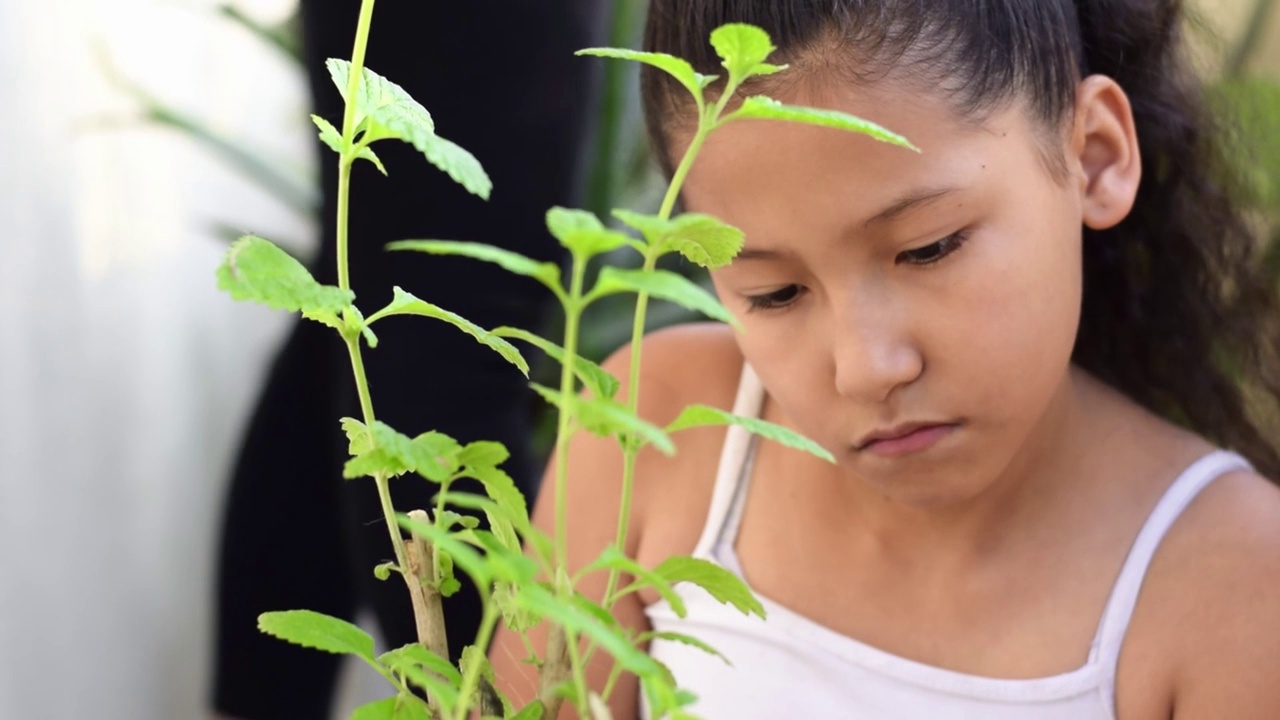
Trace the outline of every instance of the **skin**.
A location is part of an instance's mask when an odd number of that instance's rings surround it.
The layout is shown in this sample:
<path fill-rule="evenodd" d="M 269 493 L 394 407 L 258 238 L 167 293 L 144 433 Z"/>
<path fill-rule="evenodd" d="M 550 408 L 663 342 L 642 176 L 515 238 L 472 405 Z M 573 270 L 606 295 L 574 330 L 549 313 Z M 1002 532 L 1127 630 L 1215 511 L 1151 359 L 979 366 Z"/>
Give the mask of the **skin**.
<path fill-rule="evenodd" d="M 837 456 L 834 466 L 767 442 L 761 446 L 736 550 L 753 589 L 824 626 L 895 654 L 951 670 L 990 677 L 1033 678 L 1068 672 L 1082 666 L 1111 588 L 1136 533 L 1175 476 L 1212 446 L 1146 411 L 1071 364 L 1081 298 L 1081 227 L 1112 228 L 1130 213 L 1142 173 L 1128 99 L 1114 81 L 1093 76 L 1079 83 L 1075 114 L 1064 127 L 1046 131 L 1015 102 L 977 124 L 958 117 L 941 99 L 888 84 L 852 89 L 803 84 L 780 100 L 856 113 L 903 133 L 924 151 L 919 154 L 827 129 L 768 122 L 736 122 L 711 137 L 688 180 L 683 199 L 690 210 L 714 214 L 746 232 L 744 255 L 712 276 L 720 297 L 744 324 L 743 335 L 709 323 L 656 333 L 645 340 L 641 414 L 662 425 L 695 401 L 730 408 L 742 362 L 751 362 L 768 392 L 763 417 L 809 435 Z M 1117 681 L 1119 720 L 1280 717 L 1280 491 L 1256 474 L 1237 471 L 1210 485 L 1175 524 L 1153 561 L 1122 651 Z M 628 551 L 644 566 L 692 551 L 705 521 L 723 430 L 702 429 L 680 434 L 678 458 L 641 455 Z M 570 449 L 570 564 L 589 563 L 613 539 L 621 459 L 612 442 L 581 436 Z M 867 435 L 908 422 L 943 423 L 949 431 L 929 450 L 895 459 L 878 456 L 862 446 Z M 535 694 L 520 639 L 503 632 L 491 654 L 509 693 L 526 700 Z M 624 625 L 647 629 L 643 608 L 658 597 L 643 592 L 620 600 L 614 612 Z M 616 719 L 636 717 L 636 682 L 623 680 L 610 704 Z M 552 529 L 551 482 L 535 507 L 534 523 Z M 609 664 L 598 656 L 588 677 L 600 689 Z M 582 590 L 598 600 L 605 584 L 603 575 L 589 577 Z M 605 366 L 625 378 L 625 349 Z M 1051 172 L 1047 152 L 1065 159 L 1065 172 Z M 781 307 L 751 307 L 763 296 Z"/>

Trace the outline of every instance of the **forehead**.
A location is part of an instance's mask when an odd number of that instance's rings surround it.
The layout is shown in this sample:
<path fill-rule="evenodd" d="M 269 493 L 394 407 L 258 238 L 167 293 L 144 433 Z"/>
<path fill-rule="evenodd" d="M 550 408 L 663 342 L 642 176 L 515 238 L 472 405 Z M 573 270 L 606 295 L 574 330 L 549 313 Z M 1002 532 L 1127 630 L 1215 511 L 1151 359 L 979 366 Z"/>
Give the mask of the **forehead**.
<path fill-rule="evenodd" d="M 868 119 L 906 137 L 922 151 L 918 153 L 845 131 L 772 121 L 737 121 L 714 131 L 703 146 L 684 186 L 682 196 L 689 210 L 710 213 L 763 234 L 795 229 L 795 222 L 816 223 L 826 218 L 843 223 L 856 216 L 870 217 L 888 203 L 920 188 L 965 187 L 986 178 L 1045 171 L 1039 160 L 1040 141 L 1027 114 L 1017 104 L 992 113 L 980 123 L 960 117 L 943 98 L 873 84 L 868 87 L 827 91 L 797 90 L 775 96 L 785 102 L 837 110 Z M 672 146 L 680 152 L 687 146 L 688 137 L 676 137 Z"/>

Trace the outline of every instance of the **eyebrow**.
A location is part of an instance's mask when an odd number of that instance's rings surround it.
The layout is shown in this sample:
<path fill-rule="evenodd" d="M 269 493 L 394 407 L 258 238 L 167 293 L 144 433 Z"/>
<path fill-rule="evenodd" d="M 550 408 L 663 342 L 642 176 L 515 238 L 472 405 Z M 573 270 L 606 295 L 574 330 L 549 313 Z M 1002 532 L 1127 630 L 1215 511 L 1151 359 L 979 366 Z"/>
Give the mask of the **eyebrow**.
<path fill-rule="evenodd" d="M 914 211 L 939 201 L 960 189 L 951 185 L 941 187 L 925 187 L 911 190 L 892 202 L 863 223 L 864 229 L 889 222 L 909 212 Z M 755 249 L 744 248 L 734 259 L 739 260 L 771 260 L 783 258 L 789 254 L 785 251 L 765 248 Z"/>

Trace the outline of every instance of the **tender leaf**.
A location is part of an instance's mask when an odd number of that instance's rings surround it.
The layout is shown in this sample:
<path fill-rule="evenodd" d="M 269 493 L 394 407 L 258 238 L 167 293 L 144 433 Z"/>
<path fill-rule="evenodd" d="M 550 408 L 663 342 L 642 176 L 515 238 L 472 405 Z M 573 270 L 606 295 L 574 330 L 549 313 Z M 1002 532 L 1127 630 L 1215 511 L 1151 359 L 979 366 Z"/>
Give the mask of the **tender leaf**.
<path fill-rule="evenodd" d="M 359 456 L 352 458 L 345 463 L 342 476 L 346 479 L 351 479 L 381 475 L 387 477 L 397 477 L 411 471 L 412 467 L 408 465 L 399 457 L 381 448 L 375 448 Z"/>
<path fill-rule="evenodd" d="M 767 59 L 776 49 L 767 33 L 758 27 L 741 23 L 730 23 L 719 27 L 712 31 L 710 38 L 711 44 L 722 60 L 722 64 L 729 72 L 731 78 L 745 79 L 754 74 L 757 67 Z"/>
<path fill-rule="evenodd" d="M 373 440 L 366 426 L 358 420 L 345 416 L 341 421 L 341 425 L 349 441 L 348 454 L 355 456 L 367 452 L 373 448 Z"/>
<path fill-rule="evenodd" d="M 695 637 L 680 633 L 665 631 L 651 631 L 640 634 L 636 640 L 637 644 L 648 642 L 654 639 L 659 639 L 679 643 L 693 647 L 720 659 L 727 665 L 733 666 L 727 657 L 710 645 Z"/>
<path fill-rule="evenodd" d="M 792 430 L 758 418 L 739 416 L 714 407 L 703 405 L 692 405 L 685 408 L 677 418 L 665 428 L 666 432 L 673 433 L 686 429 L 705 426 L 738 425 L 753 433 L 786 446 L 806 452 L 830 462 L 835 462 L 834 456 L 815 442 Z"/>
<path fill-rule="evenodd" d="M 372 662 L 374 658 L 374 641 L 370 635 L 350 622 L 309 610 L 293 610 L 289 611 L 262 613 L 257 620 L 260 631 L 277 638 L 298 645 L 330 653 L 355 655 Z"/>
<path fill-rule="evenodd" d="M 626 234 L 606 228 L 595 215 L 587 211 L 555 207 L 546 214 L 547 226 L 553 236 L 566 248 L 576 255 L 586 258 L 609 252 L 630 244 L 631 240 Z"/>
<path fill-rule="evenodd" d="M 349 479 L 369 475 L 384 474 L 390 477 L 413 471 L 435 482 L 446 482 L 458 468 L 457 458 L 463 447 L 449 436 L 436 432 L 428 432 L 411 439 L 380 421 L 375 421 L 371 433 L 373 444 L 371 449 L 347 462 L 344 468 L 344 477 Z"/>
<path fill-rule="evenodd" d="M 574 364 L 575 374 L 596 397 L 604 399 L 613 398 L 619 391 L 620 383 L 618 379 L 590 360 L 581 356 L 576 356 Z M 565 353 L 562 347 L 526 330 L 504 326 L 492 330 L 493 334 L 503 337 L 518 339 L 530 343 L 563 365 Z"/>
<path fill-rule="evenodd" d="M 615 210 L 614 214 L 620 221 L 641 232 L 650 246 L 658 248 L 662 253 L 672 250 L 679 252 L 691 261 L 701 266 L 714 269 L 727 265 L 741 250 L 745 237 L 742 231 L 713 217 L 697 213 L 688 213 L 666 220 L 654 215 L 647 215 L 624 210 Z"/>
<path fill-rule="evenodd" d="M 514 586 L 509 584 L 498 584 L 490 598 L 502 612 L 504 624 L 514 632 L 523 632 L 531 629 L 540 623 L 540 618 L 534 613 L 520 607 L 516 600 L 516 590 Z"/>
<path fill-rule="evenodd" d="M 699 103 L 702 102 L 703 76 L 696 72 L 692 66 L 684 59 L 663 53 L 646 52 L 617 48 L 590 48 L 577 51 L 575 55 L 586 55 L 627 60 L 643 63 L 660 69 L 669 74 L 688 90 Z"/>
<path fill-rule="evenodd" d="M 762 618 L 766 615 L 763 606 L 752 594 L 741 578 L 720 566 L 705 560 L 689 557 L 676 556 L 669 558 L 654 569 L 654 572 L 672 584 L 680 582 L 690 582 L 701 587 L 720 602 L 730 604 L 745 614 L 755 614 Z"/>
<path fill-rule="evenodd" d="M 675 303 L 736 327 L 740 324 L 725 307 L 710 293 L 695 283 L 673 272 L 662 270 L 647 271 L 639 270 L 624 270 L 610 266 L 602 269 L 595 286 L 589 295 L 591 299 L 624 292 L 645 292 L 653 297 Z"/>
<path fill-rule="evenodd" d="M 378 657 L 378 662 L 389 668 L 398 670 L 406 666 L 417 665 L 437 674 L 456 687 L 461 686 L 462 676 L 449 660 L 441 657 L 418 643 L 412 643 L 386 653 Z"/>
<path fill-rule="evenodd" d="M 573 404 L 573 413 L 576 420 L 584 429 L 593 434 L 604 437 L 634 434 L 666 455 L 674 455 L 675 447 L 668 435 L 659 428 L 633 414 L 623 405 L 615 401 L 593 398 L 577 398 Z M 548 402 L 564 411 L 565 404 L 559 392 L 531 382 L 531 387 Z"/>
<path fill-rule="evenodd" d="M 350 716 L 350 720 L 395 720 L 395 714 L 397 706 L 397 697 L 392 697 L 370 703 L 356 708 Z"/>
<path fill-rule="evenodd" d="M 367 322 L 371 324 L 380 319 L 395 315 L 417 315 L 442 320 L 451 324 L 470 335 L 482 344 L 493 350 L 518 368 L 527 377 L 529 373 L 528 364 L 516 348 L 506 341 L 456 314 L 419 299 L 397 286 L 394 290 L 393 300 L 390 304 L 370 317 Z"/>
<path fill-rule="evenodd" d="M 379 563 L 374 569 L 374 574 L 377 579 L 384 581 L 388 579 L 393 571 L 397 571 L 398 568 L 395 562 L 389 562 Z"/>
<path fill-rule="evenodd" d="M 488 441 L 476 441 L 466 445 L 458 456 L 459 463 L 465 466 L 483 466 L 494 467 L 504 462 L 510 457 L 510 453 L 504 445 L 498 442 Z"/>
<path fill-rule="evenodd" d="M 311 119 L 320 131 L 319 135 L 321 140 L 334 151 L 341 154 L 343 146 L 341 134 L 335 127 L 322 117 L 312 114 Z M 368 146 L 361 148 L 357 154 L 357 158 L 366 159 L 373 163 L 385 177 L 387 172 L 381 161 Z"/>
<path fill-rule="evenodd" d="M 550 262 L 540 262 L 514 252 L 482 243 L 435 240 L 405 240 L 391 243 L 386 248 L 395 251 L 405 250 L 440 255 L 462 256 L 495 264 L 514 274 L 530 277 L 557 292 L 563 292 L 560 267 Z"/>
<path fill-rule="evenodd" d="M 267 240 L 249 234 L 233 243 L 217 271 L 218 287 L 237 300 L 257 302 L 275 308 L 295 312 L 303 311 L 311 315 L 328 313 L 335 315 L 352 305 L 355 296 L 351 291 L 318 283 L 301 263 Z"/>
<path fill-rule="evenodd" d="M 443 597 L 450 597 L 461 589 L 461 583 L 455 575 L 453 558 L 446 552 L 437 548 L 435 550 L 436 560 L 439 566 L 439 582 L 437 590 Z"/>
<path fill-rule="evenodd" d="M 879 125 L 846 113 L 826 109 L 787 105 L 766 96 L 758 95 L 746 99 L 739 109 L 723 118 L 719 124 L 745 119 L 775 120 L 821 126 L 863 134 L 877 140 L 919 152 L 918 148 L 903 137 Z"/>
<path fill-rule="evenodd" d="M 492 188 L 492 183 L 480 164 L 468 151 L 436 134 L 433 120 L 427 110 L 399 86 L 365 67 L 363 71 L 363 79 L 357 97 L 357 125 L 365 128 L 364 143 L 389 138 L 395 138 L 412 144 L 434 165 L 446 173 L 470 192 L 487 200 Z M 327 63 L 331 76 L 345 100 L 350 66 L 346 61 L 331 59 Z"/>
<path fill-rule="evenodd" d="M 466 529 L 476 529 L 479 525 L 479 520 L 473 516 L 460 514 L 447 509 L 443 509 L 439 513 L 438 521 L 442 528 L 446 530 L 450 530 L 455 526 L 460 526 Z"/>
<path fill-rule="evenodd" d="M 524 707 L 520 712 L 513 716 L 510 720 L 540 720 L 544 711 L 544 707 L 541 701 L 536 700 Z"/>
<path fill-rule="evenodd" d="M 620 628 L 611 627 L 592 614 L 583 610 L 579 605 L 561 602 L 546 588 L 540 585 L 529 585 L 520 589 L 516 599 L 518 605 L 577 633 L 591 638 L 614 657 L 622 667 L 642 678 L 650 677 L 661 672 L 660 666 L 647 654 L 635 648 Z"/>
<path fill-rule="evenodd" d="M 493 467 L 478 467 L 469 469 L 469 474 L 482 482 L 489 497 L 493 499 L 501 512 L 497 513 L 486 509 L 486 516 L 494 533 L 506 548 L 520 550 L 521 544 L 516 531 L 525 532 L 529 526 L 529 517 L 525 499 L 510 476 L 503 470 Z"/>
<path fill-rule="evenodd" d="M 684 618 L 687 612 L 684 601 L 665 578 L 621 553 L 615 546 L 611 545 L 604 550 L 599 558 L 590 565 L 590 569 L 616 569 L 637 579 L 636 585 L 652 587 L 664 598 L 679 617 Z"/>

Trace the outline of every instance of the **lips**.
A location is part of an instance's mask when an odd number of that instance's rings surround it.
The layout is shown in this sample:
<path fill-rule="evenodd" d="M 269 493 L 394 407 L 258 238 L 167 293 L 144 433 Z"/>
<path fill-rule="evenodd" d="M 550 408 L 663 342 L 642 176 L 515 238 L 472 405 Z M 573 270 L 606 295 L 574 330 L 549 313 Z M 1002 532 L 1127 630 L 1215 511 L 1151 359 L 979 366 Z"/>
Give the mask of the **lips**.
<path fill-rule="evenodd" d="M 958 426 L 954 423 L 909 423 L 874 432 L 864 437 L 857 446 L 857 451 L 886 457 L 899 457 L 925 451 L 947 436 Z"/>

